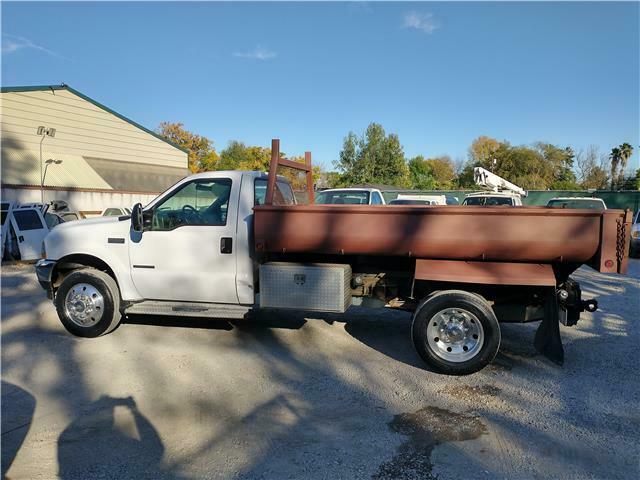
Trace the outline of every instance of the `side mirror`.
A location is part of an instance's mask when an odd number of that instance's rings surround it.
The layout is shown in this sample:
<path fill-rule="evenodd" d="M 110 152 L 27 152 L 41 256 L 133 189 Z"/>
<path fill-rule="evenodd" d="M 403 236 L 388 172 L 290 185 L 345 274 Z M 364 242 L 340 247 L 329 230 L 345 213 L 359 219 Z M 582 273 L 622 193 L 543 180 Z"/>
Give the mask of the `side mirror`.
<path fill-rule="evenodd" d="M 143 212 L 141 203 L 137 203 L 132 207 L 131 222 L 132 229 L 137 232 L 143 232 Z"/>

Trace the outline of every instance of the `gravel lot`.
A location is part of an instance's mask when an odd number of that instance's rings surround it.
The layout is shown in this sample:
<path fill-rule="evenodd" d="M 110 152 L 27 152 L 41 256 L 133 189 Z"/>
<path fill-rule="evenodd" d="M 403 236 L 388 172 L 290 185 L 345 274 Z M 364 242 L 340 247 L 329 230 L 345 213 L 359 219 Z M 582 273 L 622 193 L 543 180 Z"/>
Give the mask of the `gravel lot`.
<path fill-rule="evenodd" d="M 576 328 L 562 328 L 567 360 L 561 369 L 537 354 L 531 345 L 536 325 L 508 325 L 503 328 L 503 344 L 497 360 L 482 372 L 457 379 L 428 372 L 409 342 L 410 317 L 404 313 L 356 310 L 348 315 L 305 318 L 294 314 L 260 318 L 256 323 L 174 319 L 134 319 L 107 336 L 89 341 L 72 337 L 63 330 L 49 301 L 36 283 L 32 265 L 2 266 L 2 473 L 11 479 L 90 478 L 204 478 L 423 479 L 638 478 L 640 471 L 640 378 L 637 365 L 640 340 L 640 261 L 632 259 L 629 276 L 600 275 L 584 267 L 576 274 L 586 293 L 599 297 L 600 311 L 585 315 Z"/>

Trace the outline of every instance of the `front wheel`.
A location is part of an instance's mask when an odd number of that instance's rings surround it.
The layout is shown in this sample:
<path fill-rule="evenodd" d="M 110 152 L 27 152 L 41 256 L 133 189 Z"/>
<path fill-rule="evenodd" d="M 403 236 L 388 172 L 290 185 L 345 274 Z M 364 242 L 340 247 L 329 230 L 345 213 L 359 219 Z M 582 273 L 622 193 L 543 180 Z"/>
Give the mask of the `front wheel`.
<path fill-rule="evenodd" d="M 493 310 L 486 300 L 479 295 L 464 291 L 450 290 L 435 293 L 426 298 L 419 306 L 414 315 L 412 327 L 412 337 L 415 348 L 424 361 L 443 374 L 462 375 L 473 373 L 485 367 L 496 356 L 501 340 L 499 325 Z"/>
<path fill-rule="evenodd" d="M 106 334 L 116 328 L 121 319 L 119 289 L 114 279 L 104 272 L 90 268 L 74 271 L 65 277 L 56 293 L 54 301 L 58 315 L 64 327 L 71 333 L 76 336 L 93 338 Z"/>

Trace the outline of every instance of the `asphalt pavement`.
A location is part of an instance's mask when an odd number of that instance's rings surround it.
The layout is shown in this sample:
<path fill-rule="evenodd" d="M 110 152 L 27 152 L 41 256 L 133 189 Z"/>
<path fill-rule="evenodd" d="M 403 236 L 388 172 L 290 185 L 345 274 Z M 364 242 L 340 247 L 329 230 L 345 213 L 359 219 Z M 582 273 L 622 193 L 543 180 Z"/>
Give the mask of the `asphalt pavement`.
<path fill-rule="evenodd" d="M 522 479 L 555 478 L 634 479 L 640 477 L 640 377 L 637 366 L 640 349 L 640 260 L 631 260 L 629 276 L 603 275 L 584 267 L 574 275 L 582 283 L 585 297 L 596 295 L 601 309 L 584 315 L 577 327 L 561 328 L 566 354 L 565 366 L 559 368 L 535 352 L 532 343 L 536 325 L 505 325 L 501 350 L 493 364 L 473 376 L 449 377 L 428 371 L 410 344 L 410 316 L 402 312 L 354 309 L 346 315 L 315 315 L 312 319 L 296 313 L 262 316 L 252 322 L 170 318 L 132 318 L 111 334 L 97 339 L 77 339 L 64 331 L 51 304 L 36 283 L 32 265 L 2 265 L 2 472 L 8 479 L 290 479 Z"/>

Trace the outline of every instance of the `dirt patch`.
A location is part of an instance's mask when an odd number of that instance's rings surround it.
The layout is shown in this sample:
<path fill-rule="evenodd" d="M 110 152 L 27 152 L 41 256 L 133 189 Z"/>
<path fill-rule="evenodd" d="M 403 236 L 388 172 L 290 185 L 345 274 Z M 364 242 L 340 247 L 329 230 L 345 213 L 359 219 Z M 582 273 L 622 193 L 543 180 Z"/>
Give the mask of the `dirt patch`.
<path fill-rule="evenodd" d="M 485 425 L 476 416 L 466 413 L 457 413 L 436 407 L 426 407 L 414 413 L 405 413 L 397 415 L 388 425 L 393 431 L 410 437 L 398 447 L 396 455 L 389 461 L 382 464 L 372 478 L 376 480 L 395 479 L 407 480 L 412 479 L 435 479 L 432 473 L 431 455 L 435 446 L 448 442 L 476 439 L 487 432 Z"/>
<path fill-rule="evenodd" d="M 460 399 L 472 399 L 476 397 L 494 397 L 498 395 L 500 391 L 499 388 L 492 385 L 481 385 L 477 386 L 463 385 L 453 385 L 440 390 L 440 393 L 444 393 Z"/>

